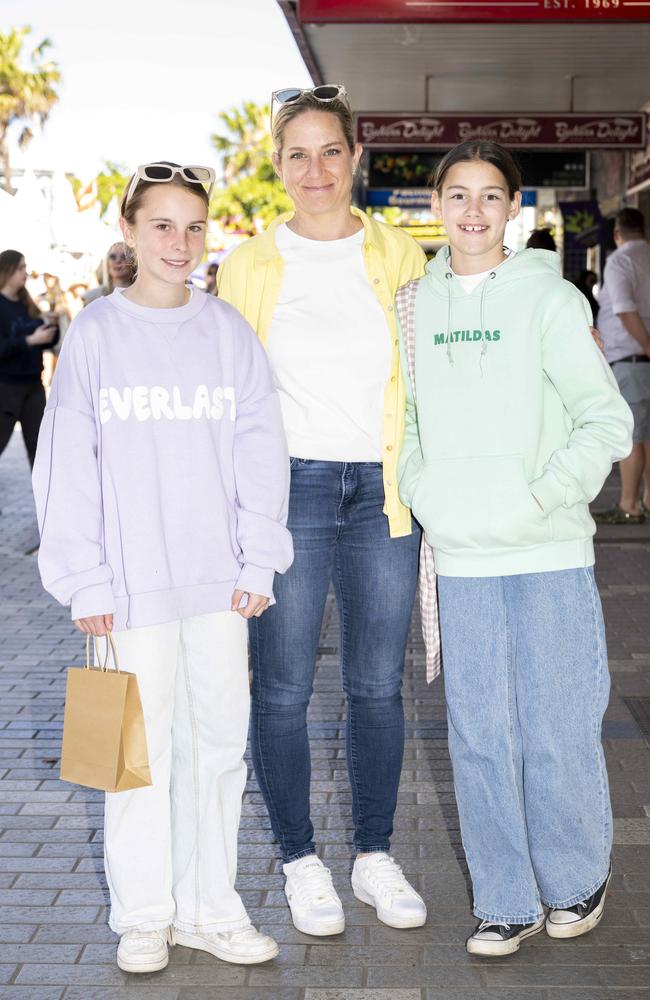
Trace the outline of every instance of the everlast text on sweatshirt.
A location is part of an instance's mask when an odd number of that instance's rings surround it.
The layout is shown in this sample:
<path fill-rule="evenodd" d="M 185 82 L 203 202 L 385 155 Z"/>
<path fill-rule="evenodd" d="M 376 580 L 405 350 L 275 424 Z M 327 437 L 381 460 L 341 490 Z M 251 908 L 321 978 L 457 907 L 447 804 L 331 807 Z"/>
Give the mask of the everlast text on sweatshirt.
<path fill-rule="evenodd" d="M 412 508 L 434 550 L 437 573 L 452 576 L 498 576 L 576 568 L 592 565 L 594 524 L 587 505 L 599 492 L 613 462 L 630 454 L 632 417 L 602 354 L 589 333 L 589 306 L 574 286 L 560 277 L 558 255 L 547 251 L 523 250 L 491 272 L 473 292 L 466 293 L 449 268 L 449 248 L 443 248 L 429 265 L 416 295 L 416 372 L 417 412 L 407 374 L 407 422 L 398 470 L 401 500 Z M 402 341 L 402 371 L 408 372 Z"/>
<path fill-rule="evenodd" d="M 286 525 L 289 472 L 288 457 L 278 401 L 265 354 L 251 328 L 233 308 L 214 297 L 195 290 L 188 304 L 178 308 L 156 309 L 136 305 L 119 290 L 90 304 L 74 321 L 64 342 L 40 432 L 33 481 L 41 539 L 39 566 L 44 586 L 59 602 L 71 606 L 72 619 L 114 613 L 114 629 L 132 628 L 229 609 L 234 589 L 272 596 L 273 573 L 286 571 L 294 555 Z"/>

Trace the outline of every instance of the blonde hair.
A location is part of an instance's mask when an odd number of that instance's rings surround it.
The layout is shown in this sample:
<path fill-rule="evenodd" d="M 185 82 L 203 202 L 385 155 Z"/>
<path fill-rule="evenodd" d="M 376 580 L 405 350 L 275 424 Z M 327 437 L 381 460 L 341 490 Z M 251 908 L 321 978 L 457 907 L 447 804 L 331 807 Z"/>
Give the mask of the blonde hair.
<path fill-rule="evenodd" d="M 300 115 L 308 111 L 316 111 L 322 113 L 334 115 L 339 122 L 345 141 L 350 153 L 354 153 L 355 145 L 353 118 L 351 109 L 347 103 L 339 98 L 326 102 L 320 101 L 310 93 L 304 93 L 294 101 L 282 104 L 274 116 L 272 123 L 272 138 L 276 152 L 281 156 L 286 126 Z"/>
<path fill-rule="evenodd" d="M 114 290 L 115 286 L 109 265 L 109 256 L 118 249 L 123 252 L 129 267 L 129 284 L 134 282 L 136 268 L 135 259 L 132 251 L 124 241 L 115 241 L 108 249 L 101 263 L 97 273 L 99 284 L 106 287 L 109 295 Z"/>

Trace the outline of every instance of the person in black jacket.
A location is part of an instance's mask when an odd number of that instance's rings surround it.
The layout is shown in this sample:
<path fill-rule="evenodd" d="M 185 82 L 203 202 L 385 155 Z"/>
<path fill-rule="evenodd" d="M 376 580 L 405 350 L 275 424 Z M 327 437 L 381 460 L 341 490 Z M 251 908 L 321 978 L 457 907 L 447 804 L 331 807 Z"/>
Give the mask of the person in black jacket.
<path fill-rule="evenodd" d="M 16 250 L 6 250 L 0 253 L 0 455 L 4 450 L 12 435 L 16 422 L 20 421 L 29 461 L 33 465 L 39 429 L 45 405 L 45 394 L 42 382 L 43 350 L 54 345 L 58 337 L 56 317 L 52 315 L 45 321 L 25 288 L 27 270 L 24 256 Z"/>

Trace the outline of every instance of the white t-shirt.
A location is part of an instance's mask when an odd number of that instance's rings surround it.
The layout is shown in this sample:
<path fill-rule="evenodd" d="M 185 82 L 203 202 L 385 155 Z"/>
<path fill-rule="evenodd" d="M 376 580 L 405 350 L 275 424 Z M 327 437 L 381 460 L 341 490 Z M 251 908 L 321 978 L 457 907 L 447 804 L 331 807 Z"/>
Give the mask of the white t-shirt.
<path fill-rule="evenodd" d="M 390 332 L 385 314 L 370 285 L 364 265 L 363 252 L 364 230 L 344 239 L 320 241 L 300 237 L 283 224 L 276 230 L 276 244 L 284 263 L 284 276 L 270 326 L 267 351 L 281 403 L 290 456 L 331 461 L 382 461 L 382 433 L 385 386 L 390 373 L 391 353 Z"/>
<path fill-rule="evenodd" d="M 464 291 L 469 294 L 493 271 L 499 267 L 509 259 L 515 255 L 516 252 L 504 246 L 504 252 L 506 256 L 505 260 L 500 262 L 497 266 L 476 274 L 460 275 L 451 268 L 452 272 L 461 285 Z"/>

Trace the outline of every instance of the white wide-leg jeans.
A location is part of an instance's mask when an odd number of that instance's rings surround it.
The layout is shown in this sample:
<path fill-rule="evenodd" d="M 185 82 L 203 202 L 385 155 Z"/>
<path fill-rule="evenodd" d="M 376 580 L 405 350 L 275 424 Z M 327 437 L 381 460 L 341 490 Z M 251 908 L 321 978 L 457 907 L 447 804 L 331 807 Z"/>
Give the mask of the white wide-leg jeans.
<path fill-rule="evenodd" d="M 250 923 L 243 904 L 235 889 L 238 829 L 247 769 L 244 761 L 249 715 L 249 698 L 246 621 L 238 614 L 228 611 L 114 633 L 121 668 L 137 675 L 145 722 L 153 786 L 105 795 L 105 865 L 111 900 L 110 928 L 120 935 L 130 929 L 162 929 L 171 925 L 189 932 L 224 932 L 242 929 Z"/>

